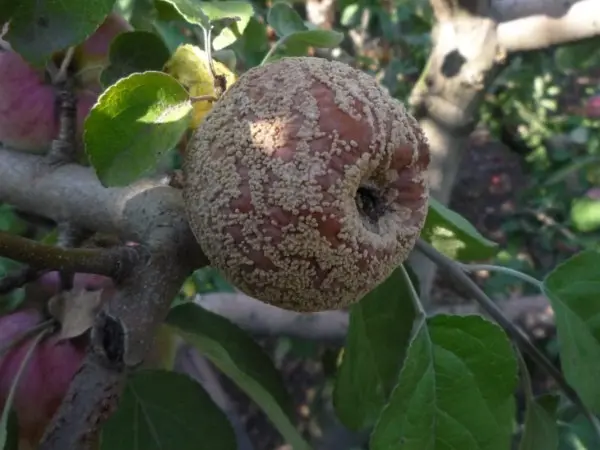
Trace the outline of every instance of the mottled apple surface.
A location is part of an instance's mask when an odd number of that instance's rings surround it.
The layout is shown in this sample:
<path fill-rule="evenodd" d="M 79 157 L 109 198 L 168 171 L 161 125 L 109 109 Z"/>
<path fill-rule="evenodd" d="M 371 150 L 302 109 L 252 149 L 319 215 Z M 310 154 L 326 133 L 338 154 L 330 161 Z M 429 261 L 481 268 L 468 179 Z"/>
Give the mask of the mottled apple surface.
<path fill-rule="evenodd" d="M 343 308 L 355 302 L 384 280 L 408 257 L 422 229 L 427 211 L 429 193 L 426 174 L 429 162 L 429 145 L 417 121 L 372 77 L 345 64 L 312 57 L 285 58 L 247 71 L 219 100 L 197 129 L 187 149 L 183 166 L 185 177 L 184 197 L 191 228 L 211 263 L 241 290 L 255 298 L 283 308 L 304 312 Z"/>

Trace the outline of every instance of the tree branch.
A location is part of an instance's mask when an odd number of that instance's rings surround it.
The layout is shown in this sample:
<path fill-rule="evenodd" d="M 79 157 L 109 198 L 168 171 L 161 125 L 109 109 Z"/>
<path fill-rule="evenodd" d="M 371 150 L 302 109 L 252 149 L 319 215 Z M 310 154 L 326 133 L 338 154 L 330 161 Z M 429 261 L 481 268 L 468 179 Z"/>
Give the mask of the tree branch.
<path fill-rule="evenodd" d="M 37 269 L 48 269 L 71 272 L 77 272 L 97 274 L 117 278 L 123 275 L 139 257 L 139 250 L 134 247 L 120 247 L 105 249 L 63 248 L 38 242 L 33 240 L 9 233 L 0 230 L 0 256 L 8 258 L 28 265 Z"/>
<path fill-rule="evenodd" d="M 561 44 L 566 44 L 600 35 L 600 3 L 595 0 L 583 0 L 572 4 L 561 16 L 552 17 L 546 13 L 527 17 L 517 18 L 508 22 L 499 23 L 497 30 L 499 43 L 508 53 L 537 50 Z"/>
<path fill-rule="evenodd" d="M 149 259 L 135 263 L 130 276 L 117 281 L 117 294 L 106 302 L 92 330 L 92 342 L 81 369 L 75 377 L 40 446 L 41 450 L 87 450 L 118 401 L 127 372 L 141 363 L 183 282 L 192 271 L 206 264 L 207 260 L 189 227 L 180 191 L 165 185 L 162 179 L 144 179 L 123 188 L 107 188 L 102 186 L 92 169 L 74 164 L 51 166 L 44 157 L 16 152 L 0 147 L 0 201 L 14 205 L 23 210 L 80 228 L 115 235 L 122 239 L 137 242 L 148 251 Z"/>
<path fill-rule="evenodd" d="M 39 447 L 40 450 L 57 450 L 61 449 L 86 450 L 93 450 L 100 434 L 100 427 L 116 410 L 125 382 L 125 378 L 123 372 L 112 367 L 94 353 L 88 352 L 79 370 L 74 378 L 59 410 L 55 415 L 46 432 Z"/>
<path fill-rule="evenodd" d="M 347 311 L 329 311 L 314 313 L 298 313 L 293 311 L 285 310 L 264 303 L 240 292 L 215 292 L 196 296 L 195 303 L 208 310 L 226 318 L 252 334 L 260 336 L 285 336 L 322 342 L 327 342 L 337 345 L 343 345 L 345 340 L 349 321 L 349 317 Z M 497 301 L 498 306 L 508 320 L 526 322 L 529 328 L 541 324 L 547 325 L 553 318 L 553 312 L 547 300 L 543 295 L 517 298 Z M 475 304 L 467 304 L 440 306 L 428 313 L 429 315 L 444 314 L 456 314 L 463 315 L 480 313 L 481 309 Z"/>
<path fill-rule="evenodd" d="M 102 185 L 91 168 L 71 163 L 52 168 L 43 157 L 11 150 L 0 146 L 0 201 L 17 206 L 21 210 L 51 219 L 57 223 L 67 222 L 76 227 L 116 235 L 125 240 L 143 243 L 162 240 L 171 235 L 163 230 L 176 222 L 179 233 L 176 242 L 190 256 L 195 258 L 199 267 L 207 261 L 188 226 L 180 191 L 165 185 L 162 177 L 155 179 L 142 179 L 124 188 L 107 188 Z"/>
<path fill-rule="evenodd" d="M 572 7 L 578 3 L 587 1 L 585 0 L 492 0 L 491 7 L 493 18 L 499 22 L 504 22 L 535 15 L 554 17 L 560 17 L 567 13 Z"/>
<path fill-rule="evenodd" d="M 149 263 L 135 266 L 133 274 L 117 286 L 117 293 L 105 303 L 92 332 L 92 342 L 81 369 L 73 379 L 66 396 L 48 428 L 39 448 L 43 450 L 61 450 L 65 449 L 82 450 L 92 449 L 104 423 L 116 409 L 128 371 L 139 366 L 153 343 L 154 337 L 180 287 L 193 268 L 187 259 L 179 257 L 175 240 L 173 248 L 155 248 Z"/>
<path fill-rule="evenodd" d="M 57 92 L 59 111 L 59 132 L 57 138 L 52 141 L 47 157 L 50 164 L 60 164 L 70 162 L 75 162 L 77 158 L 77 144 L 76 140 L 77 122 L 76 118 L 77 112 L 77 98 L 75 92 L 74 81 L 72 77 L 65 74 L 65 65 L 63 64 L 58 73 L 59 79 L 56 86 Z M 67 66 L 73 54 L 73 48 L 69 48 L 64 62 Z"/>
<path fill-rule="evenodd" d="M 600 423 L 582 401 L 577 392 L 570 386 L 561 373 L 535 346 L 524 332 L 505 317 L 497 306 L 466 274 L 461 267 L 452 260 L 436 250 L 429 244 L 419 238 L 415 247 L 449 274 L 484 308 L 490 317 L 499 324 L 518 346 L 529 354 L 533 361 L 549 375 L 569 400 L 580 409 L 583 414 L 591 423 L 594 428 L 600 433 Z"/>

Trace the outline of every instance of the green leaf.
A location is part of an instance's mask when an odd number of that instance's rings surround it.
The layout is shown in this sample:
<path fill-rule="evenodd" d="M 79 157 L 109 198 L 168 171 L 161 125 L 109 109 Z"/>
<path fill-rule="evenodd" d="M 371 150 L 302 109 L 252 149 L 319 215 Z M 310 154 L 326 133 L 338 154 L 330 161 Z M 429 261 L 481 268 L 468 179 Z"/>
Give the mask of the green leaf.
<path fill-rule="evenodd" d="M 337 415 L 344 425 L 353 430 L 358 430 L 374 424 L 395 385 L 409 342 L 416 314 L 415 308 L 411 299 L 410 287 L 399 268 L 386 280 L 350 308 L 350 319 L 343 359 L 337 375 L 333 396 L 333 400 Z"/>
<path fill-rule="evenodd" d="M 4 23 L 9 22 L 14 13 L 19 5 L 20 3 L 12 0 L 0 0 L 0 23 Z"/>
<path fill-rule="evenodd" d="M 175 23 L 171 23 L 156 20 L 153 24 L 153 27 L 156 33 L 162 38 L 170 53 L 173 53 L 180 45 L 187 44 L 194 44 L 194 40 L 189 36 L 185 35 L 182 31 L 184 31 Z"/>
<path fill-rule="evenodd" d="M 110 64 L 102 71 L 100 80 L 105 87 L 113 84 L 120 79 L 137 72 L 152 71 L 161 71 L 164 65 L 170 57 L 170 52 L 161 38 L 154 33 L 145 31 L 135 31 L 119 34 L 111 44 L 109 56 Z"/>
<path fill-rule="evenodd" d="M 185 19 L 191 23 L 206 27 L 205 18 L 207 18 L 211 21 L 215 21 L 226 18 L 239 17 L 240 20 L 236 22 L 237 29 L 241 35 L 247 26 L 250 19 L 254 14 L 254 10 L 252 4 L 246 1 L 208 2 L 189 0 L 165 0 L 172 4 Z M 238 37 L 228 26 L 215 36 L 214 35 L 213 46 L 214 50 L 220 50 L 234 43 Z"/>
<path fill-rule="evenodd" d="M 234 44 L 233 48 L 241 55 L 242 55 L 248 67 L 258 66 L 269 49 L 269 42 L 265 25 L 253 17 L 249 22 L 241 38 Z"/>
<path fill-rule="evenodd" d="M 577 416 L 566 421 L 561 421 L 558 423 L 559 433 L 559 450 L 590 450 L 600 448 L 600 441 L 598 438 L 593 426 L 587 418 L 582 415 Z"/>
<path fill-rule="evenodd" d="M 556 421 L 554 417 L 558 403 L 558 396 L 547 395 L 536 399 L 531 398 L 527 400 L 527 409 L 525 419 L 524 432 L 520 444 L 519 450 L 557 450 L 559 442 L 559 435 Z"/>
<path fill-rule="evenodd" d="M 308 29 L 301 17 L 290 5 L 285 2 L 277 2 L 268 10 L 267 21 L 269 24 L 275 31 L 280 38 L 287 36 L 296 32 L 306 31 Z"/>
<path fill-rule="evenodd" d="M 332 30 L 316 29 L 314 30 L 310 30 L 298 32 L 288 35 L 285 39 L 285 45 L 287 46 L 291 45 L 304 44 L 311 46 L 322 48 L 333 48 L 338 46 L 342 41 L 344 37 L 343 33 Z"/>
<path fill-rule="evenodd" d="M 421 237 L 442 253 L 451 258 L 464 261 L 486 259 L 494 255 L 497 250 L 497 244 L 487 239 L 480 234 L 473 225 L 460 215 L 446 207 L 434 199 L 430 197 L 428 214 L 422 231 Z"/>
<path fill-rule="evenodd" d="M 559 398 L 557 395 L 545 395 L 535 399 L 533 392 L 531 378 L 526 363 L 521 354 L 517 352 L 517 356 L 520 368 L 526 404 L 526 410 L 524 428 L 520 441 L 519 450 L 557 450 L 559 442 L 559 437 L 557 425 L 555 417 L 557 410 Z"/>
<path fill-rule="evenodd" d="M 221 316 L 208 311 L 195 304 L 188 303 L 172 308 L 165 322 L 214 363 L 219 369 L 236 383 L 253 401 L 257 403 L 288 442 L 296 450 L 306 450 L 311 449 L 299 433 L 292 422 L 293 412 L 292 402 L 286 391 L 280 374 L 264 351 L 250 336 L 237 326 Z"/>
<path fill-rule="evenodd" d="M 579 42 L 574 42 L 569 45 L 562 46 L 556 49 L 554 58 L 558 68 L 562 71 L 577 70 L 585 70 L 589 68 L 596 67 L 600 61 L 600 51 L 597 50 L 600 43 L 600 39 L 596 36 L 589 39 L 583 40 Z"/>
<path fill-rule="evenodd" d="M 206 392 L 201 385 L 187 375 L 170 371 L 154 370 L 144 370 L 135 373 L 128 378 L 118 409 L 109 419 L 102 429 L 101 450 L 162 450 L 166 449 L 189 450 L 237 450 L 237 445 L 234 431 L 227 417 Z"/>
<path fill-rule="evenodd" d="M 15 51 L 19 53 L 31 64 L 37 67 L 43 66 L 53 53 L 81 43 L 95 31 L 102 23 L 114 6 L 115 0 L 65 0 L 61 1 L 51 0 L 4 0 L 13 2 L 17 5 L 12 8 L 10 27 L 4 39 L 9 42 Z"/>
<path fill-rule="evenodd" d="M 19 450 L 19 431 L 18 420 L 17 415 L 14 409 L 15 408 L 11 408 L 9 414 L 5 431 L 0 430 L 0 442 L 4 440 L 5 442 L 4 447 L 0 447 L 3 450 Z"/>
<path fill-rule="evenodd" d="M 571 209 L 571 219 L 575 228 L 581 232 L 591 232 L 600 229 L 600 200 L 587 197 L 583 197 L 574 200 Z"/>
<path fill-rule="evenodd" d="M 479 316 L 459 316 L 439 315 L 422 322 L 417 328 L 396 386 L 374 429 L 371 439 L 370 450 L 507 450 L 510 446 L 515 406 L 513 394 L 517 384 L 517 363 L 509 340 L 501 328 Z"/>
<path fill-rule="evenodd" d="M 563 372 L 567 380 L 578 393 L 585 404 L 596 413 L 600 413 L 600 389 L 598 385 L 598 374 L 600 374 L 600 268 L 600 253 L 591 250 L 581 252 L 555 268 L 543 281 L 543 291 L 550 301 L 554 311 Z"/>
<path fill-rule="evenodd" d="M 600 156 L 596 155 L 588 155 L 573 159 L 564 167 L 551 173 L 551 174 L 548 178 L 544 180 L 543 185 L 547 187 L 565 180 L 569 176 L 575 172 L 583 170 L 589 167 L 597 166 L 600 167 Z M 571 158 L 570 154 L 568 158 Z"/>
<path fill-rule="evenodd" d="M 121 79 L 106 90 L 99 98 L 86 119 L 84 135 L 85 149 L 91 163 L 104 186 L 121 186 L 126 185 L 152 170 L 163 154 L 175 146 L 188 126 L 192 111 L 192 107 L 187 91 L 172 77 L 164 73 L 150 71 L 142 73 L 136 73 Z"/>
<path fill-rule="evenodd" d="M 361 6 L 357 3 L 352 3 L 344 8 L 340 18 L 340 22 L 342 26 L 348 27 L 356 24 L 359 13 L 361 10 Z"/>
<path fill-rule="evenodd" d="M 105 87 L 113 84 L 122 78 L 137 72 L 143 72 L 152 70 L 157 71 L 161 71 L 164 65 L 168 60 L 171 55 L 171 53 L 161 38 L 154 33 L 147 31 L 132 31 L 118 35 L 112 43 L 110 47 L 109 59 L 110 63 L 102 72 L 100 76 L 100 80 Z"/>

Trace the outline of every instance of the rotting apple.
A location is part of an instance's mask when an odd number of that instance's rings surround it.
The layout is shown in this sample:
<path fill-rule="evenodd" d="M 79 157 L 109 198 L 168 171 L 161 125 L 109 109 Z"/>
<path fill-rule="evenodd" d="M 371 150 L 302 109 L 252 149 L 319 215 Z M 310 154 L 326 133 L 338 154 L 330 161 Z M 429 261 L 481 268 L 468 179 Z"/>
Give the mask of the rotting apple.
<path fill-rule="evenodd" d="M 19 429 L 19 449 L 36 448 L 49 422 L 61 403 L 73 377 L 79 368 L 83 359 L 85 348 L 84 339 L 59 340 L 55 334 L 44 339 L 37 345 L 22 374 L 13 399 L 12 407 L 16 413 Z M 0 355 L 0 407 L 4 408 L 6 400 L 16 375 L 34 339 L 33 336 Z M 0 346 L 7 345 L 22 334 L 43 321 L 43 315 L 39 310 L 31 308 L 22 310 L 0 317 Z"/>
<path fill-rule="evenodd" d="M 305 312 L 344 308 L 355 302 L 384 280 L 408 257 L 422 229 L 427 212 L 429 193 L 426 174 L 430 158 L 428 141 L 416 119 L 372 77 L 343 63 L 312 57 L 296 57 L 283 59 L 246 71 L 214 105 L 195 132 L 186 150 L 183 165 L 185 180 L 183 195 L 190 226 L 210 262 L 241 290 L 252 297 L 282 308 Z"/>

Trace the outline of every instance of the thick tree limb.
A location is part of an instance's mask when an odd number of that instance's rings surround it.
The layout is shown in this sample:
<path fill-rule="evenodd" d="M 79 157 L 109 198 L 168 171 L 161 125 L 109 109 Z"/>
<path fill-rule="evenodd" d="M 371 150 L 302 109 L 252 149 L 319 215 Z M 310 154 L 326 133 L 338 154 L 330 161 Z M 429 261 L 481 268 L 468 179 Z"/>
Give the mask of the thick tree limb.
<path fill-rule="evenodd" d="M 491 5 L 492 17 L 499 22 L 504 22 L 536 15 L 543 15 L 551 17 L 560 17 L 564 15 L 575 5 L 587 1 L 585 0 L 492 0 Z"/>
<path fill-rule="evenodd" d="M 122 276 L 125 272 L 138 257 L 139 251 L 133 247 L 119 247 L 107 249 L 63 248 L 45 244 L 26 238 L 2 231 L 0 231 L 0 256 L 8 258 L 28 265 L 37 269 L 49 269 L 62 271 L 90 273 L 114 277 Z"/>
<path fill-rule="evenodd" d="M 72 164 L 52 166 L 42 157 L 0 149 L 0 201 L 12 204 L 22 210 L 50 218 L 58 223 L 67 222 L 77 227 L 115 235 L 123 239 L 137 242 L 147 250 L 149 257 L 136 263 L 130 276 L 119 281 L 116 295 L 105 304 L 92 331 L 92 343 L 82 367 L 71 384 L 65 400 L 59 409 L 40 446 L 41 450 L 87 450 L 111 411 L 116 407 L 127 370 L 140 364 L 182 283 L 192 270 L 206 264 L 206 260 L 188 225 L 180 191 L 167 186 L 160 180 L 143 180 L 125 188 L 106 188 L 101 185 L 92 169 Z"/>
<path fill-rule="evenodd" d="M 54 417 L 40 446 L 40 450 L 76 449 L 97 450 L 96 444 L 102 425 L 116 409 L 125 383 L 124 373 L 112 367 L 94 353 L 88 353 L 85 358 L 80 369 L 76 374 L 59 411 Z"/>
<path fill-rule="evenodd" d="M 65 449 L 84 450 L 92 449 L 93 439 L 97 438 L 103 424 L 117 407 L 123 384 L 128 371 L 140 365 L 153 342 L 154 337 L 182 283 L 192 270 L 188 260 L 165 248 L 155 248 L 148 264 L 137 264 L 133 276 L 127 278 L 118 288 L 117 294 L 105 305 L 92 331 L 92 345 L 80 371 L 75 377 L 62 404 L 48 428 L 40 446 L 40 450 L 61 450 Z"/>
<path fill-rule="evenodd" d="M 562 15 L 553 17 L 547 13 L 520 18 L 499 24 L 497 30 L 499 43 L 508 53 L 514 52 L 538 50 L 561 44 L 566 44 L 600 35 L 600 3 L 596 0 L 582 0 L 571 5 L 570 9 L 564 11 Z"/>
<path fill-rule="evenodd" d="M 409 99 L 413 114 L 417 119 L 429 141 L 431 158 L 428 173 L 431 196 L 444 204 L 448 203 L 458 170 L 468 145 L 468 139 L 478 120 L 477 114 L 486 90 L 504 63 L 502 50 L 497 39 L 495 22 L 486 17 L 475 15 L 471 16 L 457 13 L 456 17 L 450 15 L 454 9 L 442 0 L 431 0 L 441 15 L 432 34 L 434 44 L 427 64 Z M 430 307 L 430 293 L 436 271 L 433 264 L 417 252 L 412 252 L 409 262 L 419 277 L 421 297 L 426 310 Z"/>
<path fill-rule="evenodd" d="M 336 0 L 306 0 L 306 9 L 307 19 L 316 26 L 326 29 L 332 29 L 335 21 L 336 5 Z"/>
<path fill-rule="evenodd" d="M 240 292 L 230 293 L 223 292 L 198 295 L 194 301 L 202 307 L 226 318 L 252 334 L 260 336 L 284 336 L 330 343 L 342 346 L 345 340 L 349 321 L 348 313 L 344 311 L 330 311 L 314 313 L 298 313 L 282 309 L 263 303 Z M 540 324 L 546 324 L 553 319 L 553 312 L 547 299 L 542 296 L 532 296 L 498 301 L 497 305 L 506 317 L 512 321 L 519 321 L 527 325 L 528 329 Z M 481 313 L 481 309 L 475 304 L 463 304 L 459 305 L 437 307 L 428 314 L 455 314 L 464 315 Z"/>
<path fill-rule="evenodd" d="M 179 230 L 176 245 L 182 244 L 188 254 L 194 256 L 200 265 L 205 260 L 201 250 L 188 227 L 180 191 L 165 185 L 162 180 L 145 179 L 123 188 L 107 188 L 102 186 L 92 169 L 74 164 L 68 164 L 57 167 L 49 167 L 42 157 L 23 153 L 0 147 L 0 201 L 17 206 L 21 210 L 49 218 L 58 223 L 67 222 L 80 228 L 114 234 L 124 239 L 144 243 L 155 240 L 161 235 L 169 234 L 161 230 L 175 221 Z"/>
<path fill-rule="evenodd" d="M 593 0 L 496 0 L 491 2 L 480 0 L 429 0 L 437 19 L 432 35 L 434 46 L 420 79 L 411 93 L 410 104 L 430 143 L 431 161 L 428 172 L 432 196 L 445 205 L 449 201 L 458 169 L 462 161 L 468 138 L 478 121 L 478 113 L 484 94 L 505 62 L 508 52 L 531 50 L 599 35 L 599 3 Z M 429 308 L 429 297 L 436 270 L 433 264 L 417 252 L 413 252 L 409 261 L 419 275 L 422 300 L 425 306 Z"/>

